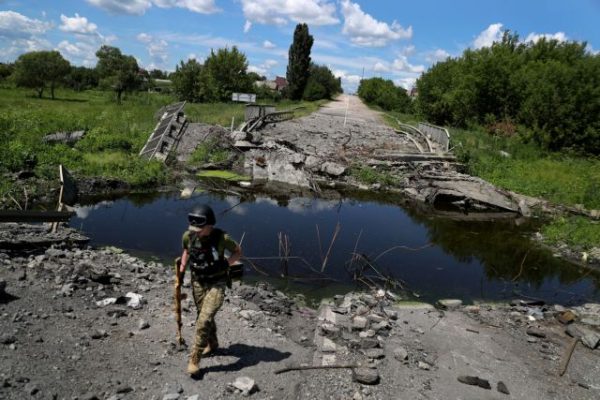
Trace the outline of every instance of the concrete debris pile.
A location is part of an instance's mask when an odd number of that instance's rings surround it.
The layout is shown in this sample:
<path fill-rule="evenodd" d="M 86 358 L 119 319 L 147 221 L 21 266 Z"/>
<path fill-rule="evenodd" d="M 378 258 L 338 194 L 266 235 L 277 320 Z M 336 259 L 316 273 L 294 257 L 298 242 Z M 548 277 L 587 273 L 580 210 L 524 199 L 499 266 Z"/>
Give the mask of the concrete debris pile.
<path fill-rule="evenodd" d="M 89 238 L 72 228 L 66 227 L 52 233 L 47 225 L 33 224 L 3 223 L 0 226 L 0 250 L 23 249 L 34 249 L 50 247 L 52 245 L 73 245 L 80 246 L 88 242 Z"/>

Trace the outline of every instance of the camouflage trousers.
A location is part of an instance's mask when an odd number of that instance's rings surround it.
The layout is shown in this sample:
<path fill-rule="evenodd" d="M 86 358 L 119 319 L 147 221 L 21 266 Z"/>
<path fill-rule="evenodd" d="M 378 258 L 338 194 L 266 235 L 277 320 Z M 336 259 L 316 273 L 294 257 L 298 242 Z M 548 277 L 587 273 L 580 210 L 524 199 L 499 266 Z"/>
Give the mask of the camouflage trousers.
<path fill-rule="evenodd" d="M 192 279 L 192 287 L 193 295 L 197 310 L 196 329 L 194 342 L 191 355 L 196 355 L 199 360 L 203 350 L 208 344 L 217 342 L 217 332 L 215 320 L 215 315 L 222 305 L 224 300 L 225 284 L 220 282 L 211 284 L 202 283 Z"/>

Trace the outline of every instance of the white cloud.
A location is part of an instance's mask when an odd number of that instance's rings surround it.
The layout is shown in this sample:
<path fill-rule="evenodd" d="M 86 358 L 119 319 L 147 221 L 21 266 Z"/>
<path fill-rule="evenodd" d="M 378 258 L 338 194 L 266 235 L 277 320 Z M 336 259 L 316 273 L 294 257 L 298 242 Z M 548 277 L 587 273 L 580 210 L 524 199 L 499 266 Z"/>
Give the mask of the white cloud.
<path fill-rule="evenodd" d="M 262 45 L 264 47 L 262 48 L 271 49 L 276 48 L 276 45 L 268 40 L 265 40 Z"/>
<path fill-rule="evenodd" d="M 263 61 L 264 62 L 259 65 L 249 65 L 248 70 L 250 72 L 254 72 L 260 75 L 267 76 L 270 71 L 270 69 L 278 65 L 280 63 L 277 61 L 272 59 L 268 59 Z"/>
<path fill-rule="evenodd" d="M 63 24 L 58 28 L 65 32 L 80 34 L 97 34 L 97 25 L 89 21 L 86 17 L 81 17 L 76 12 L 74 17 L 70 18 L 62 14 L 61 14 L 60 18 Z"/>
<path fill-rule="evenodd" d="M 149 55 L 150 55 L 152 64 L 150 64 L 153 68 L 164 69 L 166 68 L 166 63 L 168 60 L 168 50 L 169 46 L 167 41 L 163 39 L 155 39 L 152 35 L 145 33 L 141 33 L 136 36 L 137 40 L 145 44 Z"/>
<path fill-rule="evenodd" d="M 433 63 L 446 60 L 450 55 L 448 52 L 442 49 L 436 49 L 436 50 L 426 53 L 425 58 L 427 62 Z"/>
<path fill-rule="evenodd" d="M 348 0 L 343 0 L 341 4 L 345 21 L 342 32 L 350 37 L 351 42 L 359 46 L 372 47 L 382 47 L 387 45 L 390 41 L 404 39 L 412 38 L 412 26 L 404 29 L 398 22 L 394 21 L 391 26 L 384 22 L 378 21 L 368 14 L 364 13 L 361 9 L 359 5 Z"/>
<path fill-rule="evenodd" d="M 52 44 L 48 40 L 36 37 L 29 38 L 17 38 L 11 41 L 8 46 L 0 49 L 0 61 L 5 62 L 12 62 L 20 55 L 27 52 L 44 50 L 48 50 L 52 49 Z"/>
<path fill-rule="evenodd" d="M 410 64 L 405 56 L 401 55 L 392 62 L 392 68 L 397 72 L 422 73 L 426 68 L 422 65 L 414 65 Z"/>
<path fill-rule="evenodd" d="M 473 43 L 474 48 L 479 49 L 483 47 L 489 47 L 495 42 L 501 41 L 503 33 L 502 30 L 503 24 L 499 23 L 495 23 L 490 25 L 476 37 Z"/>
<path fill-rule="evenodd" d="M 340 23 L 335 14 L 336 8 L 334 3 L 331 3 L 326 0 L 305 0 L 301 1 L 295 0 L 241 0 L 244 15 L 249 22 L 270 25 L 276 25 L 281 26 L 287 24 L 289 21 L 306 23 L 310 25 L 328 25 Z"/>
<path fill-rule="evenodd" d="M 401 54 L 408 57 L 414 55 L 416 51 L 416 49 L 414 45 L 409 45 L 407 46 L 406 46 L 402 49 Z"/>
<path fill-rule="evenodd" d="M 15 38 L 28 38 L 37 35 L 43 34 L 48 30 L 52 28 L 52 24 L 38 20 L 29 18 L 16 12 L 10 11 L 0 11 L 0 37 Z"/>
<path fill-rule="evenodd" d="M 65 40 L 58 44 L 57 48 L 66 59 L 75 64 L 81 64 L 89 67 L 95 65 L 97 60 L 95 53 L 98 49 L 97 44 L 81 41 L 73 43 Z"/>
<path fill-rule="evenodd" d="M 147 9 L 151 7 L 152 2 L 149 0 L 85 0 L 89 3 L 93 5 L 103 9 L 111 13 L 116 14 L 124 14 L 141 15 L 145 13 Z"/>
<path fill-rule="evenodd" d="M 532 42 L 537 43 L 540 39 L 544 38 L 547 40 L 556 40 L 559 42 L 564 42 L 568 40 L 567 35 L 563 32 L 557 32 L 553 34 L 546 33 L 544 34 L 538 34 L 534 32 L 532 32 L 526 37 L 525 42 Z"/>
<path fill-rule="evenodd" d="M 211 14 L 220 11 L 216 6 L 214 0 L 153 0 L 153 3 L 159 7 L 164 8 L 170 8 L 175 7 L 187 9 L 194 12 L 204 14 Z"/>
<path fill-rule="evenodd" d="M 373 71 L 381 73 L 382 72 L 390 72 L 390 69 L 385 63 L 381 62 L 376 62 L 373 67 Z"/>
<path fill-rule="evenodd" d="M 244 26 L 243 30 L 245 34 L 246 33 L 249 32 L 250 28 L 251 30 L 252 24 L 249 20 L 246 20 Z"/>
<path fill-rule="evenodd" d="M 592 46 L 591 44 L 587 43 L 585 50 L 591 54 L 593 55 L 597 55 L 600 54 L 600 50 L 595 50 Z"/>
<path fill-rule="evenodd" d="M 143 43 L 150 43 L 152 40 L 152 36 L 146 33 L 141 33 L 136 36 L 137 40 Z"/>
<path fill-rule="evenodd" d="M 396 86 L 402 87 L 408 91 L 415 86 L 416 80 L 416 78 L 410 77 L 406 77 L 408 78 L 404 78 L 394 79 L 393 81 Z"/>
<path fill-rule="evenodd" d="M 342 85 L 344 92 L 348 93 L 352 93 L 357 91 L 361 79 L 360 75 L 348 73 L 347 71 L 339 69 L 335 69 L 331 71 L 335 77 L 341 79 Z"/>
<path fill-rule="evenodd" d="M 215 5 L 214 0 L 85 0 L 89 3 L 114 14 L 120 14 L 143 15 L 153 5 L 162 8 L 183 8 L 197 13 L 208 14 L 214 13 L 220 11 Z"/>

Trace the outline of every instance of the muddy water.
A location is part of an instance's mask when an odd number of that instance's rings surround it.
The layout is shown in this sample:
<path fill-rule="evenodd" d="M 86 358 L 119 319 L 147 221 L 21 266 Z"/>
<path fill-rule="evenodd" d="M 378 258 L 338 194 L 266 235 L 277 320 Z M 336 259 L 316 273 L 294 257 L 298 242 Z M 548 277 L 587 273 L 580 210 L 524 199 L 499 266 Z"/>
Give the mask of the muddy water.
<path fill-rule="evenodd" d="M 209 203 L 217 213 L 218 225 L 242 242 L 245 256 L 245 280 L 269 279 L 278 285 L 292 291 L 300 291 L 314 298 L 345 292 L 355 287 L 354 277 L 357 273 L 366 282 L 380 281 L 383 276 L 402 283 L 405 289 L 421 299 L 460 298 L 466 301 L 504 299 L 525 296 L 543 299 L 550 302 L 578 303 L 600 299 L 600 272 L 591 272 L 553 257 L 548 251 L 541 249 L 529 239 L 534 229 L 532 223 L 516 224 L 514 220 L 487 222 L 468 222 L 433 216 L 429 213 L 375 199 L 343 197 L 340 201 L 300 197 L 275 200 L 265 195 L 253 195 L 245 199 L 213 194 L 204 194 L 182 201 L 177 194 L 158 194 L 91 202 L 78 210 L 78 217 L 71 219 L 71 225 L 89 234 L 95 246 L 111 245 L 122 248 L 134 254 L 154 258 L 169 263 L 181 252 L 181 235 L 187 226 L 187 214 L 196 204 Z M 279 256 L 287 252 L 289 258 L 283 263 Z"/>

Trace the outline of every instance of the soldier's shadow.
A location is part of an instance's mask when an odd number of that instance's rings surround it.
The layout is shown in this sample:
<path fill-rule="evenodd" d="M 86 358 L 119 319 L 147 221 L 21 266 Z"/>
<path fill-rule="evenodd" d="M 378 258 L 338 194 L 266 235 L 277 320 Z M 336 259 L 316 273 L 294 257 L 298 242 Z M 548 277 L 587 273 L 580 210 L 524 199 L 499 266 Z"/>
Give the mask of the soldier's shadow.
<path fill-rule="evenodd" d="M 202 373 L 215 372 L 231 372 L 238 371 L 244 368 L 255 365 L 262 362 L 277 362 L 287 358 L 292 354 L 289 352 L 282 352 L 272 348 L 254 346 L 243 344 L 234 344 L 226 348 L 218 349 L 215 355 L 220 356 L 228 356 L 237 357 L 236 361 L 232 363 L 223 365 L 216 365 L 204 368 L 201 366 Z"/>

